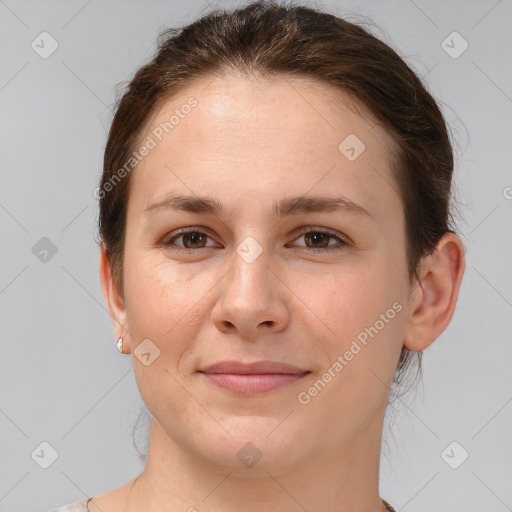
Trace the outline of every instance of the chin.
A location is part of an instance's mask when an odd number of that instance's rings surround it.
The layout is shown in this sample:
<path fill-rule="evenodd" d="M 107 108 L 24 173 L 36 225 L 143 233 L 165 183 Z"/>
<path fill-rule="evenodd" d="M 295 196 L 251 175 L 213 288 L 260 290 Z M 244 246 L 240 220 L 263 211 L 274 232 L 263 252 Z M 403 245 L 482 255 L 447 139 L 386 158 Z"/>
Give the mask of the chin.
<path fill-rule="evenodd" d="M 287 466 L 297 464 L 301 458 L 297 440 L 303 435 L 297 431 L 290 431 L 290 424 L 285 427 L 281 424 L 283 417 L 278 421 L 274 418 L 253 415 L 233 417 L 222 421 L 222 425 L 229 433 L 220 428 L 221 432 L 214 440 L 211 435 L 201 443 L 198 439 L 200 446 L 195 445 L 201 455 L 220 468 L 226 468 L 240 476 L 256 476 L 261 472 L 261 476 L 269 477 L 266 470 L 272 473 Z"/>

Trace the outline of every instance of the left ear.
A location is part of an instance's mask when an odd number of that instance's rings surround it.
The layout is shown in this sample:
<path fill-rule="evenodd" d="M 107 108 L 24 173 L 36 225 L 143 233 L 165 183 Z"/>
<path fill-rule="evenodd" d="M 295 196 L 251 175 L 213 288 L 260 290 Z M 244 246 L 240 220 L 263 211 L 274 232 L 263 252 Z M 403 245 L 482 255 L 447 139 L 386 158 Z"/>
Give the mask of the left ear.
<path fill-rule="evenodd" d="M 445 330 L 452 318 L 456 304 L 465 267 L 464 247 L 460 238 L 455 233 L 447 232 L 439 241 L 434 252 L 423 258 L 420 264 L 420 281 L 412 285 L 414 287 L 410 293 L 409 303 L 406 309 L 408 314 L 404 328 L 403 345 L 411 351 L 420 351 L 426 348 Z"/>

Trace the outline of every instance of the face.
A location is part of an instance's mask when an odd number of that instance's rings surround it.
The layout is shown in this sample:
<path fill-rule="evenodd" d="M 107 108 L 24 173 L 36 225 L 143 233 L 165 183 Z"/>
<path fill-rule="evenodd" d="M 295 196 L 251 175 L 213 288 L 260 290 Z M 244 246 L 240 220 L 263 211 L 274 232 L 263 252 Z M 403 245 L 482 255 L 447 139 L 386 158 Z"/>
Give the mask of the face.
<path fill-rule="evenodd" d="M 377 436 L 402 344 L 408 285 L 402 204 L 391 177 L 391 138 L 360 105 L 357 109 L 339 91 L 314 81 L 278 78 L 269 81 L 226 76 L 195 83 L 163 105 L 140 140 L 150 148 L 132 175 L 127 217 L 124 269 L 125 322 L 138 386 L 149 411 L 172 443 L 214 463 L 241 471 L 240 454 L 257 450 L 263 455 L 257 467 L 279 468 L 351 450 Z M 253 373 L 272 372 L 264 376 L 233 375 L 240 369 L 224 366 L 217 375 L 206 372 L 208 366 L 225 361 L 244 363 L 271 361 L 292 366 L 253 369 Z"/>

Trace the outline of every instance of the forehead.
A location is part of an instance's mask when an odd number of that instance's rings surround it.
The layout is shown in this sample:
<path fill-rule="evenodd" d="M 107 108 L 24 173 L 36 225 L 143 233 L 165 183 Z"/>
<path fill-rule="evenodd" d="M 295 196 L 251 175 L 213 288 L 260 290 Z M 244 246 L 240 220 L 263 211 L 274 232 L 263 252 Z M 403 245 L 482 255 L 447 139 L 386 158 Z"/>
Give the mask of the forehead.
<path fill-rule="evenodd" d="M 225 75 L 200 79 L 161 104 L 150 120 L 140 139 L 142 143 L 151 139 L 154 146 L 142 160 L 134 173 L 133 199 L 139 209 L 173 189 L 183 192 L 217 196 L 232 190 L 232 201 L 243 196 L 242 207 L 248 196 L 257 197 L 263 194 L 273 200 L 280 198 L 289 190 L 299 196 L 313 189 L 317 192 L 343 187 L 347 195 L 378 208 L 378 199 L 399 201 L 389 170 L 393 141 L 368 110 L 353 98 L 330 85 L 308 79 L 284 76 L 268 78 Z M 381 190 L 387 184 L 388 191 Z"/>
<path fill-rule="evenodd" d="M 177 142 L 190 135 L 184 128 L 193 124 L 196 137 L 212 139 L 218 134 L 224 138 L 230 135 L 236 142 L 240 135 L 251 132 L 251 136 L 273 132 L 287 132 L 288 136 L 302 137 L 307 134 L 314 145 L 319 137 L 326 133 L 336 134 L 335 139 L 341 136 L 345 128 L 350 127 L 364 139 L 366 132 L 378 127 L 375 139 L 388 146 L 392 139 L 369 109 L 352 95 L 332 85 L 309 78 L 278 75 L 268 77 L 224 74 L 194 80 L 192 84 L 160 103 L 143 135 L 151 133 L 160 128 Z M 244 132 L 232 132 L 232 127 L 244 128 Z M 196 107 L 188 108 L 192 102 L 197 103 Z M 214 123 L 216 130 L 210 130 Z"/>

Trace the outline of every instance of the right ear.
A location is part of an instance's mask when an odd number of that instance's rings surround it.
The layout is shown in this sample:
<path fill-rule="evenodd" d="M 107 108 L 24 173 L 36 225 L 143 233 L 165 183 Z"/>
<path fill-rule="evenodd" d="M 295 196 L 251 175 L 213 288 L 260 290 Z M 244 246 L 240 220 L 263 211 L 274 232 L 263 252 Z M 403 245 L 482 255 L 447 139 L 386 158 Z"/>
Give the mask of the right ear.
<path fill-rule="evenodd" d="M 114 327 L 114 334 L 116 342 L 121 337 L 123 337 L 123 344 L 124 350 L 129 354 L 130 342 L 127 335 L 128 331 L 127 326 L 127 317 L 124 299 L 114 282 L 111 262 L 107 254 L 105 242 L 102 242 L 100 246 L 99 265 L 99 271 L 101 284 L 103 292 Z"/>

